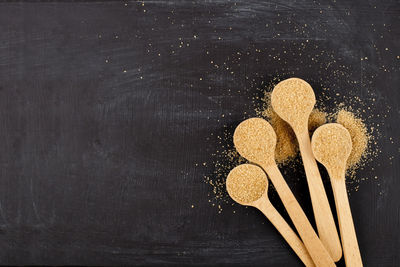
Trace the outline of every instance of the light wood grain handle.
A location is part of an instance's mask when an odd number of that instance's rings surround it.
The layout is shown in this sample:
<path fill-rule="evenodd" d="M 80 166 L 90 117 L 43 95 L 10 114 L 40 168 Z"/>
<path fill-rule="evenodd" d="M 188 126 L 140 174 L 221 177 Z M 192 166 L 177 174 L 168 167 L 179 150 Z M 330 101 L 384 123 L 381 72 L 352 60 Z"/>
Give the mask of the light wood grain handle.
<path fill-rule="evenodd" d="M 315 265 L 310 256 L 306 248 L 303 243 L 297 235 L 287 223 L 285 220 L 273 206 L 267 198 L 263 197 L 256 207 L 266 216 L 279 232 L 298 256 L 304 264 L 305 266 L 310 267 L 316 266 Z"/>
<path fill-rule="evenodd" d="M 322 180 L 314 155 L 313 156 L 308 130 L 306 129 L 303 131 L 299 132 L 298 136 L 299 146 L 306 175 L 315 219 L 318 231 L 319 237 L 334 261 L 338 261 L 342 255 L 342 249 L 333 216 Z"/>
<path fill-rule="evenodd" d="M 350 207 L 348 199 L 346 187 L 345 182 L 344 171 L 339 177 L 331 176 L 331 182 L 334 194 L 338 217 L 340 232 L 345 260 L 346 266 L 356 267 L 363 266 L 355 230 Z"/>
<path fill-rule="evenodd" d="M 318 237 L 307 218 L 304 212 L 291 191 L 275 163 L 262 166 L 270 178 L 278 194 L 297 230 L 302 240 L 314 262 L 316 266 L 320 266 L 324 267 L 331 266 L 335 266 L 334 262 Z"/>

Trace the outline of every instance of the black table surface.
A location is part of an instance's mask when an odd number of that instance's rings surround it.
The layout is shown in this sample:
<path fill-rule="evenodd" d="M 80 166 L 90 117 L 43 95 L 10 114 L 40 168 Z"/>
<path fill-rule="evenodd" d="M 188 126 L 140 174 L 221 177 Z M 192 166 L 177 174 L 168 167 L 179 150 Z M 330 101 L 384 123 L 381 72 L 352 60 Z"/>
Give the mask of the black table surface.
<path fill-rule="evenodd" d="M 256 210 L 235 205 L 229 200 L 218 202 L 204 176 L 215 178 L 215 154 L 231 143 L 229 136 L 236 125 L 246 117 L 255 116 L 254 107 L 259 104 L 260 88 L 279 79 L 295 76 L 309 81 L 320 100 L 324 91 L 341 101 L 352 97 L 355 109 L 366 109 L 361 114 L 368 125 L 374 125 L 378 152 L 357 174 L 360 183 L 350 188 L 350 200 L 364 266 L 400 266 L 399 119 L 399 69 L 400 5 L 398 1 L 327 1 L 277 0 L 273 1 L 44 1 L 13 1 L 0 3 L 0 261 L 4 265 L 226 265 L 302 266 L 300 261 L 269 222 Z M 287 180 L 312 222 L 312 211 L 304 176 L 294 185 L 289 174 Z M 330 201 L 334 205 L 328 178 L 323 174 Z M 271 188 L 271 195 L 280 212 L 285 212 Z M 336 108 L 333 100 L 325 105 Z"/>

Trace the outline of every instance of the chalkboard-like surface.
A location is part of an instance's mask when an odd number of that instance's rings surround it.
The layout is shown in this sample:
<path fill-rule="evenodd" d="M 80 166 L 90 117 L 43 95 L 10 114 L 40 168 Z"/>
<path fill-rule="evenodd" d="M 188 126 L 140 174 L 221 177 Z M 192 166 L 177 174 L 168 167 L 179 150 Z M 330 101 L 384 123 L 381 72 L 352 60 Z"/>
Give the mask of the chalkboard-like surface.
<path fill-rule="evenodd" d="M 203 180 L 213 174 L 212 154 L 219 149 L 225 128 L 233 129 L 243 118 L 255 115 L 254 110 L 262 86 L 277 77 L 298 76 L 310 82 L 319 98 L 325 92 L 340 100 L 359 95 L 355 109 L 366 109 L 363 116 L 379 129 L 378 147 L 382 152 L 356 175 L 370 178 L 360 183 L 358 191 L 352 190 L 350 201 L 365 266 L 400 266 L 399 167 L 399 67 L 400 7 L 397 1 L 137 1 L 0 2 L 0 263 L 4 265 L 152 265 L 164 264 L 301 266 L 300 262 L 271 225 L 256 210 L 225 204 L 221 213 L 207 201 L 213 198 L 212 187 Z M 311 219 L 312 215 L 305 179 L 300 179 L 293 190 Z M 375 104 L 369 108 L 365 105 L 372 97 Z M 281 212 L 282 208 L 275 194 L 275 202 Z M 336 107 L 333 99 L 327 107 Z M 331 202 L 331 189 L 326 182 Z"/>

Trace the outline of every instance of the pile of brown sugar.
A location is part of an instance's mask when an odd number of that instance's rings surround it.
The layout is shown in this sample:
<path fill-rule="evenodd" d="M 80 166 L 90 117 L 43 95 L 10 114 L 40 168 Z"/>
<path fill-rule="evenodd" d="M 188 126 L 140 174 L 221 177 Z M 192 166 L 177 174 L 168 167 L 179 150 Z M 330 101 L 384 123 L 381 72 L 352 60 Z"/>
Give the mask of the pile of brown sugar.
<path fill-rule="evenodd" d="M 239 124 L 236 129 L 234 133 L 233 140 L 236 150 L 244 157 L 248 160 L 252 162 L 260 163 L 260 159 L 263 159 L 268 162 L 274 161 L 274 148 L 276 144 L 276 134 L 270 124 L 263 119 L 259 118 L 252 118 L 244 121 Z"/>
<path fill-rule="evenodd" d="M 279 117 L 273 110 L 271 106 L 270 106 L 261 113 L 268 120 L 275 131 L 277 136 L 277 142 L 275 152 L 275 159 L 278 164 L 283 164 L 287 162 L 296 157 L 299 151 L 297 140 L 293 130 L 292 129 L 289 124 Z M 327 114 L 315 108 L 311 113 L 309 119 L 309 126 L 308 124 L 310 135 L 317 128 L 323 124 L 327 122 Z"/>
<path fill-rule="evenodd" d="M 254 165 L 248 164 L 243 164 L 234 168 L 229 174 L 226 181 L 226 188 L 230 196 L 236 201 L 241 204 L 248 204 L 260 198 L 264 193 L 267 187 L 268 183 L 267 178 L 263 171 L 258 167 Z"/>
<path fill-rule="evenodd" d="M 347 167 L 352 168 L 356 167 L 361 161 L 364 154 L 367 149 L 370 137 L 368 134 L 367 129 L 365 125 L 361 119 L 355 117 L 355 115 L 349 111 L 345 110 L 340 110 L 337 114 L 336 118 L 336 122 L 344 126 L 349 132 L 351 136 L 352 142 L 352 149 L 349 157 L 347 161 Z"/>

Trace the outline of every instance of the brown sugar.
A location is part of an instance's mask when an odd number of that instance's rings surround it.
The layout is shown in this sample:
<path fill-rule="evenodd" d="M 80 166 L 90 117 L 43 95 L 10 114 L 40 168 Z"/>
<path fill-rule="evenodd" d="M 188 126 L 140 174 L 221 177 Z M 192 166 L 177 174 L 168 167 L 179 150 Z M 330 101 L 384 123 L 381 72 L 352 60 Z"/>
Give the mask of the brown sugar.
<path fill-rule="evenodd" d="M 277 163 L 283 163 L 289 159 L 293 158 L 297 155 L 298 151 L 297 141 L 294 133 L 289 124 L 288 124 L 283 120 L 273 111 L 272 107 L 268 107 L 263 114 L 268 120 L 273 128 L 275 132 L 277 137 L 277 141 L 275 151 L 275 159 Z"/>
<path fill-rule="evenodd" d="M 349 157 L 347 161 L 347 167 L 350 168 L 358 164 L 360 161 L 367 148 L 369 139 L 365 125 L 361 119 L 356 118 L 354 114 L 348 111 L 344 110 L 340 110 L 337 114 L 336 119 L 337 123 L 339 123 L 345 127 L 349 131 L 352 141 L 352 149 Z"/>
<path fill-rule="evenodd" d="M 312 133 L 319 127 L 327 122 L 327 113 L 315 108 L 311 113 L 309 118 L 308 125 L 309 133 L 311 137 L 312 135 Z"/>
<path fill-rule="evenodd" d="M 249 204 L 260 198 L 264 193 L 267 188 L 268 183 L 266 175 L 260 167 L 250 164 L 242 164 L 232 169 L 227 178 L 226 183 L 226 188 L 228 192 L 232 199 L 239 203 L 244 205 Z"/>

